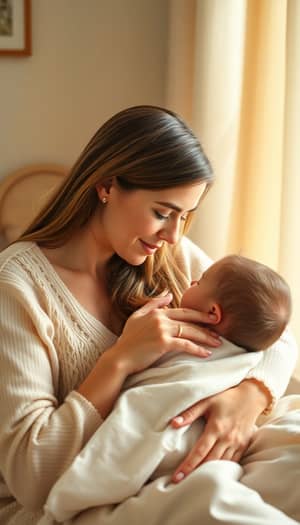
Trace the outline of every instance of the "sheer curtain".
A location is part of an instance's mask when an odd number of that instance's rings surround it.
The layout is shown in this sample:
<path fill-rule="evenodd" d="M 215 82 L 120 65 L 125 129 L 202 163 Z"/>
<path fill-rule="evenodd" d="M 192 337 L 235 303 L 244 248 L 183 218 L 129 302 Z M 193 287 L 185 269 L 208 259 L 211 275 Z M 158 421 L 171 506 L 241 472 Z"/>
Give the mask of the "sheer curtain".
<path fill-rule="evenodd" d="M 300 122 L 300 0 L 169 0 L 169 51 L 166 105 L 181 114 L 190 124 L 200 139 L 216 173 L 217 181 L 201 208 L 191 231 L 191 238 L 215 258 L 231 252 L 237 252 L 264 262 L 283 274 L 291 286 L 294 304 L 292 326 L 300 345 L 300 241 L 298 231 L 300 227 Z M 300 362 L 295 375 L 300 379 Z"/>

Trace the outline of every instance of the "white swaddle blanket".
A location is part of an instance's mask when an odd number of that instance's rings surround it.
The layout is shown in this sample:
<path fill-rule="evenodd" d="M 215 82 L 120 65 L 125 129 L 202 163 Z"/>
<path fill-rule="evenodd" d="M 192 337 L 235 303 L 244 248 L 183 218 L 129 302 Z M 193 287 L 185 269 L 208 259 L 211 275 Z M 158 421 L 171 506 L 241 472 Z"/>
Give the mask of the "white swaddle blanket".
<path fill-rule="evenodd" d="M 187 427 L 175 430 L 168 424 L 171 418 L 201 399 L 222 391 L 241 382 L 262 357 L 261 352 L 249 353 L 223 339 L 222 347 L 214 350 L 209 358 L 203 359 L 184 354 L 168 354 L 153 367 L 132 376 L 126 381 L 125 388 L 111 413 L 51 490 L 45 508 L 45 516 L 39 524 L 50 524 L 55 520 L 59 522 L 77 523 L 77 515 L 86 509 L 99 508 L 99 521 L 85 521 L 80 514 L 78 523 L 126 523 L 124 516 L 118 521 L 117 514 L 105 514 L 103 506 L 110 509 L 116 504 L 125 501 L 123 507 L 130 506 L 131 497 L 137 494 L 147 482 L 146 489 L 151 491 L 151 480 L 157 493 L 155 497 L 157 502 L 162 491 L 179 493 L 187 480 L 176 486 L 170 482 L 170 476 L 198 438 L 204 425 L 200 420 Z M 265 503 L 253 491 L 258 483 L 266 491 L 266 481 L 254 464 L 261 465 L 264 460 L 253 445 L 245 461 L 244 467 L 229 461 L 221 461 L 221 466 L 212 470 L 213 461 L 197 469 L 197 474 L 189 476 L 189 485 L 194 477 L 199 488 L 212 486 L 208 478 L 223 476 L 224 489 L 231 487 L 241 499 L 241 509 L 245 508 L 246 522 L 241 516 L 236 523 L 278 523 L 296 523 L 276 509 Z M 251 521 L 249 506 L 249 493 L 261 502 L 261 521 Z M 201 520 L 201 508 L 198 509 L 199 523 L 227 523 L 226 519 L 213 521 Z M 298 438 L 300 438 L 300 401 L 297 424 Z M 269 430 L 266 443 L 272 443 L 273 432 Z M 239 482 L 244 474 L 246 483 L 251 489 L 244 487 Z M 274 447 L 269 446 L 269 462 L 271 449 L 271 466 L 273 462 Z M 145 523 L 160 523 L 161 517 L 156 521 L 149 518 Z M 149 500 L 145 501 L 145 513 L 149 512 Z M 296 452 L 300 458 L 300 439 L 296 440 L 299 446 Z M 293 509 L 297 504 L 294 497 L 291 505 Z M 128 522 L 135 523 L 134 513 Z M 194 518 L 188 523 L 195 524 Z M 278 475 L 282 473 L 279 466 Z"/>
<path fill-rule="evenodd" d="M 197 421 L 190 426 L 174 430 L 169 424 L 170 419 L 194 403 L 209 396 L 240 383 L 261 358 L 261 352 L 249 353 L 223 339 L 223 346 L 213 350 L 211 356 L 205 359 L 185 354 L 168 354 L 153 367 L 133 375 L 126 381 L 125 390 L 119 398 L 113 410 L 55 485 L 50 493 L 45 509 L 47 514 L 58 520 L 66 520 L 86 508 L 118 503 L 137 493 L 148 480 L 172 473 L 191 448 L 199 436 L 203 426 L 202 421 Z"/>

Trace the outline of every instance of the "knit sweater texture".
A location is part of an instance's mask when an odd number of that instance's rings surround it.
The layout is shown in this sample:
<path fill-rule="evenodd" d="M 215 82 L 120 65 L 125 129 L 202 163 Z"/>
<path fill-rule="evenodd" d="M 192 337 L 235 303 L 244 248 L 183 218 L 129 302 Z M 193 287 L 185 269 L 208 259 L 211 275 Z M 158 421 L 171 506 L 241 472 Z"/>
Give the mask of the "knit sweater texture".
<path fill-rule="evenodd" d="M 76 391 L 103 352 L 115 343 L 117 336 L 85 310 L 66 287 L 46 257 L 35 243 L 19 241 L 0 253 L 0 328 L 1 332 L 0 363 L 1 378 L 0 387 L 0 523 L 4 525 L 35 525 L 41 515 L 43 506 L 49 492 L 54 483 L 87 442 L 102 422 L 101 417 L 93 405 Z M 287 385 L 296 361 L 297 349 L 293 338 L 287 330 L 279 341 L 264 353 L 263 360 L 247 375 L 264 383 L 275 399 L 282 395 Z M 180 264 L 189 281 L 198 278 L 211 262 L 209 258 L 187 238 L 183 238 L 178 255 Z"/>

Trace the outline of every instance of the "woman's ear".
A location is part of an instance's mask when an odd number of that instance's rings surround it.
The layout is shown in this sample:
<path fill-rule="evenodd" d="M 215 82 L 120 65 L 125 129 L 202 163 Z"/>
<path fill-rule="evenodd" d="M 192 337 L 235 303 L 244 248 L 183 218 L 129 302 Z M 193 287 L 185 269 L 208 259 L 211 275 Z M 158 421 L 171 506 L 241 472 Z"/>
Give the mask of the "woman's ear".
<path fill-rule="evenodd" d="M 217 320 L 213 321 L 213 324 L 219 324 L 222 320 L 222 310 L 221 306 L 217 303 L 212 303 L 211 307 L 210 305 L 209 313 L 214 315 L 216 319 Z"/>
<path fill-rule="evenodd" d="M 96 185 L 96 190 L 99 198 L 103 203 L 103 199 L 106 199 L 106 202 L 109 195 L 111 187 L 112 187 L 113 180 L 111 178 L 103 183 L 100 183 Z"/>
<path fill-rule="evenodd" d="M 100 185 L 98 185 L 97 184 L 96 189 L 98 196 L 99 200 L 103 202 L 103 199 L 105 203 L 105 199 L 107 200 L 108 193 L 109 193 L 104 186 Z"/>

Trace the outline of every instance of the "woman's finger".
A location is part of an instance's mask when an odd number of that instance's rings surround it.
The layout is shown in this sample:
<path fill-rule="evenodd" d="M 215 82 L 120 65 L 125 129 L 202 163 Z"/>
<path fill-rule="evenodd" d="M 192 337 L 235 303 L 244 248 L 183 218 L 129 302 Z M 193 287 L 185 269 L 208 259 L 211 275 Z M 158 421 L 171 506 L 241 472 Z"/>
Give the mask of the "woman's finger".
<path fill-rule="evenodd" d="M 216 324 L 217 319 L 215 315 L 208 313 L 186 308 L 171 308 L 165 311 L 166 314 L 170 319 L 175 320 L 186 322 L 203 323 L 212 325 Z"/>
<path fill-rule="evenodd" d="M 169 293 L 168 294 L 154 298 L 149 301 L 135 312 L 133 315 L 135 317 L 144 315 L 158 308 L 162 308 L 165 306 L 169 305 L 172 300 L 172 295 L 173 294 Z"/>
<path fill-rule="evenodd" d="M 207 345 L 218 348 L 217 347 L 221 346 L 222 342 L 219 335 L 217 333 L 213 332 L 208 329 L 188 323 L 184 322 L 173 322 L 172 327 L 172 333 L 173 337 L 178 338 L 184 339 L 205 345 Z"/>
<path fill-rule="evenodd" d="M 215 442 L 215 444 L 203 460 L 202 463 L 214 460 L 220 460 L 218 459 L 226 460 L 224 459 L 231 460 L 232 460 L 234 453 L 235 455 L 235 450 L 233 447 L 229 447 L 225 444 L 223 440 L 220 440 Z"/>
<path fill-rule="evenodd" d="M 233 461 L 239 461 L 243 452 L 240 447 L 238 449 L 232 445 L 228 447 L 228 441 L 224 438 L 219 439 L 219 434 L 217 430 L 213 430 L 213 426 L 207 423 L 200 438 L 185 459 L 178 467 L 174 473 L 172 479 L 174 482 L 178 482 L 182 480 L 201 464 L 213 460 L 225 459 Z"/>
<path fill-rule="evenodd" d="M 209 403 L 208 398 L 198 402 L 184 411 L 179 414 L 171 420 L 171 425 L 175 428 L 179 428 L 190 424 L 200 417 L 205 414 Z"/>
<path fill-rule="evenodd" d="M 243 455 L 244 451 L 245 450 L 241 450 L 239 449 L 237 450 L 232 454 L 231 461 L 237 462 L 238 463 L 241 459 Z"/>
<path fill-rule="evenodd" d="M 170 352 L 182 353 L 186 353 L 198 357 L 209 357 L 212 353 L 206 346 L 202 346 L 193 342 L 189 340 L 184 339 L 172 338 L 172 345 L 170 345 Z"/>
<path fill-rule="evenodd" d="M 214 460 L 220 460 L 218 459 L 233 461 L 237 462 L 241 459 L 243 452 L 241 449 L 236 449 L 232 446 L 228 447 L 226 443 L 222 440 L 217 440 L 217 435 L 207 432 L 205 436 L 204 432 L 201 437 L 195 445 L 189 454 L 185 459 L 178 467 L 174 473 L 172 479 L 176 483 L 178 483 L 191 473 L 196 468 L 202 463 Z"/>
<path fill-rule="evenodd" d="M 237 452 L 233 447 L 228 447 L 224 452 L 222 457 L 220 458 L 224 460 L 234 461 L 233 459 Z"/>
<path fill-rule="evenodd" d="M 197 442 L 183 462 L 178 466 L 172 477 L 172 482 L 178 483 L 191 473 L 195 468 L 199 466 L 208 455 L 212 448 L 214 447 L 216 438 L 212 434 L 208 434 L 207 439 L 202 440 L 203 433 L 201 437 Z"/>

